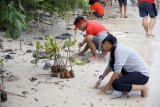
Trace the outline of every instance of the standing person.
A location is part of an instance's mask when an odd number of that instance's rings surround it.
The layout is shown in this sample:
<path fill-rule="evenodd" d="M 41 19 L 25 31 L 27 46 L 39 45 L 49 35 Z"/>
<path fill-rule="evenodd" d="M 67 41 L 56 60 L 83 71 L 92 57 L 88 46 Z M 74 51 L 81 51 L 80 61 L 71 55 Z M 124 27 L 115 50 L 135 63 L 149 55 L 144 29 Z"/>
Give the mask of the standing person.
<path fill-rule="evenodd" d="M 0 85 L 0 91 L 3 91 L 5 87 L 1 84 Z"/>
<path fill-rule="evenodd" d="M 111 71 L 113 71 L 113 73 L 109 81 L 104 88 L 102 92 L 98 93 L 101 95 L 106 95 L 106 94 L 111 87 L 112 86 L 114 90 L 122 92 L 139 91 L 141 91 L 141 96 L 143 97 L 147 97 L 148 95 L 148 87 L 144 85 L 148 82 L 149 78 L 149 74 L 148 69 L 146 63 L 142 59 L 138 53 L 132 49 L 128 47 L 117 43 L 117 39 L 111 34 L 107 34 L 109 35 L 103 40 L 102 39 L 98 42 L 101 43 L 102 43 L 102 48 L 107 51 L 110 52 L 110 58 L 109 63 L 105 70 L 103 74 L 99 76 L 99 80 L 96 83 L 95 88 L 96 88 L 100 85 L 102 81 L 110 72 Z"/>
<path fill-rule="evenodd" d="M 93 55 L 91 58 L 91 60 L 93 60 L 97 58 L 97 54 L 96 50 L 97 48 L 100 52 L 102 50 L 98 48 L 98 36 L 102 35 L 106 35 L 106 34 L 108 31 L 108 29 L 101 24 L 93 20 L 87 20 L 83 18 L 85 17 L 79 16 L 75 19 L 74 23 L 75 27 L 75 29 L 78 29 L 82 31 L 86 31 L 86 36 L 85 34 L 84 39 L 80 44 L 79 42 L 79 47 L 82 47 L 85 43 L 86 45 L 82 51 L 80 52 L 79 53 L 80 56 L 84 55 L 85 52 L 89 49 L 90 49 Z M 105 54 L 105 53 L 103 50 L 101 55 Z"/>
<path fill-rule="evenodd" d="M 122 10 L 122 7 L 124 7 L 124 18 L 128 18 L 126 14 L 127 10 L 127 0 L 118 0 L 119 4 L 120 14 L 121 19 L 123 17 L 122 12 L 123 14 Z"/>
<path fill-rule="evenodd" d="M 96 18 L 103 18 L 104 14 L 104 10 L 101 4 L 99 4 L 101 3 L 97 1 L 99 0 L 89 0 L 90 8 L 90 16 L 94 15 Z"/>
<path fill-rule="evenodd" d="M 154 0 L 139 0 L 138 2 L 140 3 L 138 4 L 140 17 L 144 18 L 142 20 L 142 24 L 145 30 L 147 38 L 148 37 L 153 36 L 152 31 L 154 26 L 156 22 L 157 11 L 156 7 L 155 2 Z M 149 19 L 148 18 L 148 14 L 150 17 L 150 21 L 148 21 Z"/>
<path fill-rule="evenodd" d="M 160 0 L 157 0 L 157 7 L 159 11 L 160 9 Z"/>

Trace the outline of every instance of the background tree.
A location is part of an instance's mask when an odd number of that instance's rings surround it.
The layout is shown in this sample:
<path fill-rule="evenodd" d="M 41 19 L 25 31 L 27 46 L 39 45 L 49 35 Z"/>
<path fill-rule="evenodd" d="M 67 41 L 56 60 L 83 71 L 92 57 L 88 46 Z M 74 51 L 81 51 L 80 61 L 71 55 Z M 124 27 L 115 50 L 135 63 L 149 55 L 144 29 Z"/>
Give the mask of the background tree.
<path fill-rule="evenodd" d="M 29 20 L 36 19 L 38 15 L 38 11 L 40 11 L 46 15 L 53 17 L 57 16 L 58 17 L 66 17 L 66 13 L 70 11 L 74 11 L 77 9 L 81 8 L 81 9 L 85 8 L 86 4 L 87 1 L 85 0 L 0 0 L 0 26 L 1 26 L 5 25 L 7 29 L 7 36 L 13 38 L 13 39 L 17 39 L 20 35 L 21 32 L 27 28 L 26 24 Z"/>

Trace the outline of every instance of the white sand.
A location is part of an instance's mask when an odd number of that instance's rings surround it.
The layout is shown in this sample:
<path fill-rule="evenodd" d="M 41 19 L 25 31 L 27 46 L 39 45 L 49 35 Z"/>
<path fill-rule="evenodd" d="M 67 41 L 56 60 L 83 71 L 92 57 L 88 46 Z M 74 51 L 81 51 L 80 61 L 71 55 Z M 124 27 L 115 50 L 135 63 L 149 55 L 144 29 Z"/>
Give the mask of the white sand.
<path fill-rule="evenodd" d="M 159 107 L 160 103 L 158 99 L 160 95 L 159 91 L 160 89 L 158 81 L 160 81 L 159 75 L 160 75 L 159 69 L 160 63 L 160 52 L 159 48 L 160 44 L 159 40 L 160 34 L 157 30 L 153 32 L 157 35 L 151 39 L 146 39 L 144 31 L 141 25 L 141 20 L 138 15 L 138 11 L 137 7 L 129 7 L 128 12 L 128 19 L 118 18 L 120 13 L 115 13 L 119 10 L 117 5 L 112 8 L 113 13 L 110 15 L 116 16 L 116 19 L 109 19 L 99 20 L 102 24 L 106 26 L 111 32 L 120 32 L 126 36 L 117 36 L 120 43 L 127 45 L 135 49 L 142 56 L 149 66 L 150 70 L 150 80 L 148 84 L 149 90 L 149 98 L 140 98 L 140 92 L 133 92 L 129 93 L 129 99 L 125 94 L 122 98 L 114 99 L 110 99 L 112 98 L 119 97 L 122 93 L 115 91 L 111 94 L 103 96 L 96 95 L 101 90 L 92 88 L 95 84 L 97 80 L 99 75 L 102 74 L 107 64 L 108 57 L 100 60 L 94 61 L 90 63 L 83 66 L 76 65 L 72 67 L 75 72 L 75 78 L 69 79 L 63 79 L 52 77 L 49 75 L 37 75 L 40 74 L 50 74 L 50 70 L 42 70 L 44 63 L 41 59 L 37 66 L 35 64 L 31 64 L 30 61 L 34 59 L 31 53 L 25 53 L 27 49 L 35 50 L 35 46 L 29 46 L 24 43 L 31 40 L 35 45 L 35 41 L 36 33 L 36 28 L 30 28 L 29 34 L 23 33 L 22 37 L 24 40 L 22 50 L 19 50 L 19 40 L 13 41 L 12 45 L 11 47 L 11 42 L 7 42 L 7 39 L 0 37 L 4 40 L 3 45 L 5 49 L 8 48 L 18 49 L 15 54 L 11 55 L 15 58 L 4 62 L 4 67 L 5 71 L 4 75 L 7 76 L 6 73 L 9 73 L 9 75 L 15 75 L 21 78 L 17 81 L 9 82 L 5 79 L 4 84 L 6 88 L 4 89 L 9 92 L 16 93 L 22 95 L 22 91 L 27 91 L 26 98 L 20 97 L 14 95 L 8 94 L 8 102 L 0 102 L 0 107 Z M 58 22 L 56 26 L 60 27 L 54 27 L 54 30 L 44 25 L 43 24 L 42 28 L 47 29 L 46 33 L 57 35 L 65 33 L 65 27 L 64 22 Z M 110 77 L 110 75 L 103 80 L 102 87 L 106 84 Z M 81 41 L 83 38 L 79 31 L 77 35 L 77 40 Z M 35 76 L 38 80 L 32 82 L 28 79 Z M 78 47 L 77 45 L 73 48 L 74 52 L 72 53 L 78 53 Z M 0 56 L 7 55 L 7 53 L 0 52 Z M 91 56 L 91 52 L 87 52 L 87 57 Z M 159 26 L 157 21 L 155 30 Z M 53 60 L 49 62 L 53 65 Z M 59 84 L 55 84 L 54 82 L 59 82 Z M 73 31 L 69 31 L 69 32 L 73 34 Z M 1 31 L 0 35 L 4 35 Z"/>

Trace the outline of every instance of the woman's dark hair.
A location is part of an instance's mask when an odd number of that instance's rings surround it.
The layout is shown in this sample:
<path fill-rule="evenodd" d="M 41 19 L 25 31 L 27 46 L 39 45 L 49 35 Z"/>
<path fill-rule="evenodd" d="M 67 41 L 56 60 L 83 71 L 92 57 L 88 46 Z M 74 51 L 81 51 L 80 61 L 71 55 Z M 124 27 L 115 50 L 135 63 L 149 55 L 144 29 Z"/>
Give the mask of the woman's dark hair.
<path fill-rule="evenodd" d="M 89 4 L 92 5 L 99 0 L 89 0 Z"/>
<path fill-rule="evenodd" d="M 113 35 L 109 33 L 108 36 L 101 42 L 104 43 L 106 41 L 110 42 L 113 46 L 114 45 L 117 43 L 117 38 L 113 36 Z"/>

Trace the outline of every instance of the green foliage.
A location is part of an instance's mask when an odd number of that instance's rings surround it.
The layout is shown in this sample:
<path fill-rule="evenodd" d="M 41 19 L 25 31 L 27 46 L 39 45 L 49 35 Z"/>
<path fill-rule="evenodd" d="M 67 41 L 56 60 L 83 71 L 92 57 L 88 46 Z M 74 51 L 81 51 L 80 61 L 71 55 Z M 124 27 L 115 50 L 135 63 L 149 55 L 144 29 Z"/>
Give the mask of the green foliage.
<path fill-rule="evenodd" d="M 4 59 L 0 59 L 0 69 L 1 71 L 4 65 L 3 60 Z"/>
<path fill-rule="evenodd" d="M 60 52 L 61 49 L 58 43 L 55 39 L 53 39 L 51 35 L 47 35 L 46 38 L 47 41 L 46 41 L 44 45 L 46 52 L 51 53 L 56 52 L 54 53 Z"/>
<path fill-rule="evenodd" d="M 75 45 L 77 41 L 78 40 L 72 40 L 71 37 L 67 37 L 69 38 L 64 42 L 64 46 L 68 47 L 69 48 Z"/>
<path fill-rule="evenodd" d="M 13 39 L 17 39 L 20 35 L 20 32 L 26 29 L 25 15 L 21 13 L 25 11 L 24 10 L 20 3 L 20 0 L 19 2 L 15 0 L 16 1 L 12 0 L 2 0 L 0 4 L 0 22 L 5 22 L 5 23 L 7 27 L 7 36 L 13 38 Z"/>
<path fill-rule="evenodd" d="M 43 48 L 43 44 L 42 46 L 41 42 L 37 41 L 39 42 L 36 42 L 36 49 L 40 50 L 41 49 Z"/>
<path fill-rule="evenodd" d="M 86 9 L 88 5 L 87 0 L 0 0 L 0 26 L 5 24 L 7 27 L 7 36 L 13 38 L 13 39 L 17 39 L 20 35 L 21 32 L 26 29 L 26 22 L 33 19 L 37 19 L 38 14 L 42 13 L 44 14 L 49 13 L 49 16 L 68 17 L 68 14 L 70 14 L 70 11 L 74 11 L 79 8 L 83 9 L 87 10 Z"/>
<path fill-rule="evenodd" d="M 84 65 L 88 62 L 86 60 L 82 59 L 81 60 L 77 59 L 74 57 L 69 57 L 70 62 L 75 64 L 78 65 Z"/>

